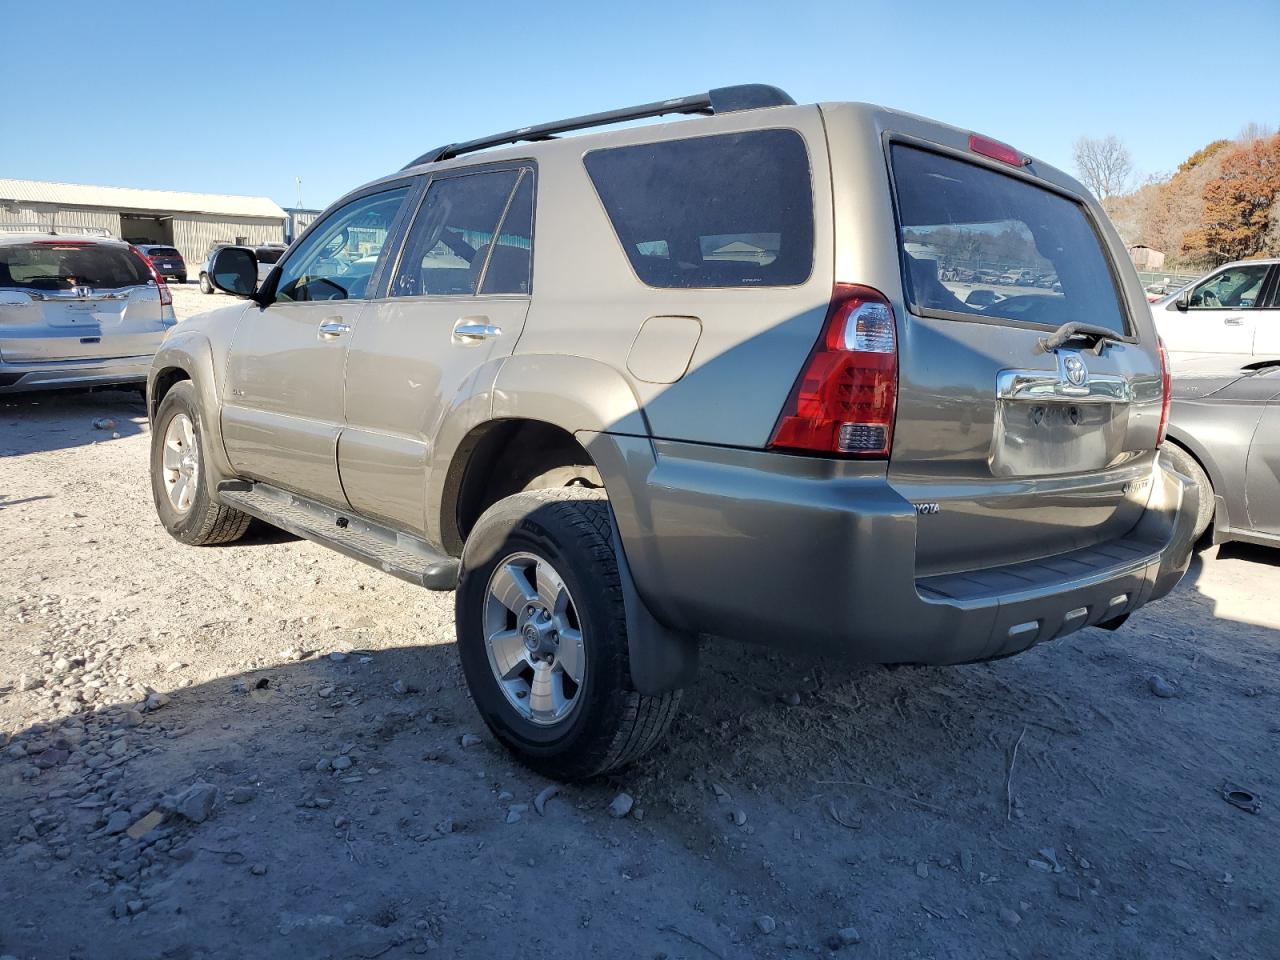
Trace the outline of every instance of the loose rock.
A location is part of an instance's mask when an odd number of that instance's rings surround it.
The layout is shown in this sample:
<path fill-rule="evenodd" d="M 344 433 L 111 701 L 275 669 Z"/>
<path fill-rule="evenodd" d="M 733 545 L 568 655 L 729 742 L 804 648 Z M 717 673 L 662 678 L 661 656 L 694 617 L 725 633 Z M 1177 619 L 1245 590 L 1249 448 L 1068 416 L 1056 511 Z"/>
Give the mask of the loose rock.
<path fill-rule="evenodd" d="M 218 788 L 214 785 L 200 781 L 178 794 L 164 797 L 161 802 L 161 807 L 195 823 L 203 823 L 212 811 L 218 795 Z"/>
<path fill-rule="evenodd" d="M 1149 679 L 1148 683 L 1151 691 L 1155 696 L 1162 698 L 1171 698 L 1175 696 L 1177 690 L 1169 682 L 1159 675 L 1152 675 Z"/>
<path fill-rule="evenodd" d="M 756 918 L 755 924 L 758 930 L 763 934 L 771 934 L 776 928 L 776 922 L 773 917 L 766 915 L 762 915 Z"/>
<path fill-rule="evenodd" d="M 617 795 L 608 807 L 609 815 L 615 818 L 621 818 L 626 817 L 631 810 L 634 804 L 634 799 L 628 794 L 624 792 Z"/>

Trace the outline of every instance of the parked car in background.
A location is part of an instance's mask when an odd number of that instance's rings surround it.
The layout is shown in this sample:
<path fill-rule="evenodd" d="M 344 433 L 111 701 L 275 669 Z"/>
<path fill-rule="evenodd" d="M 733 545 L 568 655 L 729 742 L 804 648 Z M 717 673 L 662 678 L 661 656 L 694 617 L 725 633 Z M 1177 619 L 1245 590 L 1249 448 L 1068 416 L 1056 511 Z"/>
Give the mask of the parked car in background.
<path fill-rule="evenodd" d="M 521 761 L 560 779 L 589 777 L 637 758 L 661 739 L 696 668 L 699 635 L 729 636 L 873 662 L 951 664 L 1003 657 L 1092 625 L 1111 629 L 1177 583 L 1189 563 L 1196 488 L 1159 462 L 1169 385 L 1150 314 L 1123 245 L 1090 192 L 1066 174 L 978 134 L 867 104 L 797 105 L 779 89 L 751 84 L 533 127 L 435 150 L 338 200 L 293 246 L 261 286 L 254 251 L 230 247 L 214 255 L 209 281 L 244 300 L 184 322 L 156 357 L 149 383 L 152 495 L 164 528 L 187 545 L 234 542 L 255 516 L 429 588 L 454 590 L 460 664 L 480 715 Z M 1063 278 L 1061 293 L 1033 289 L 979 304 L 960 300 L 938 277 L 938 259 L 916 256 L 948 243 Z M 676 112 L 698 119 L 560 137 L 570 131 Z"/>
<path fill-rule="evenodd" d="M 1163 453 L 1170 465 L 1193 480 L 1201 493 L 1195 531 L 1198 540 L 1213 524 L 1212 542 L 1238 540 L 1280 546 L 1280 352 L 1270 358 L 1254 358 L 1242 364 L 1217 355 L 1185 359 L 1174 376 L 1169 430 Z"/>
<path fill-rule="evenodd" d="M 137 248 L 151 261 L 157 273 L 165 279 L 172 279 L 179 283 L 187 283 L 187 266 L 179 251 L 172 246 L 151 244 L 138 244 Z"/>
<path fill-rule="evenodd" d="M 142 384 L 166 331 L 176 322 L 169 288 L 140 250 L 120 240 L 74 235 L 0 233 L 0 394 L 41 389 Z"/>
<path fill-rule="evenodd" d="M 202 293 L 211 294 L 216 290 L 209 278 L 209 266 L 218 252 L 229 247 L 237 247 L 252 251 L 258 264 L 259 282 L 265 281 L 266 277 L 274 265 L 280 260 L 287 248 L 285 244 L 268 243 L 255 246 L 250 246 L 231 244 L 217 244 L 211 248 L 208 259 L 199 274 L 199 282 Z"/>
<path fill-rule="evenodd" d="M 1280 259 L 1232 262 L 1152 304 L 1151 308 L 1157 328 L 1175 366 L 1187 358 L 1205 354 L 1225 354 L 1243 358 L 1251 357 L 1268 358 L 1280 355 Z"/>

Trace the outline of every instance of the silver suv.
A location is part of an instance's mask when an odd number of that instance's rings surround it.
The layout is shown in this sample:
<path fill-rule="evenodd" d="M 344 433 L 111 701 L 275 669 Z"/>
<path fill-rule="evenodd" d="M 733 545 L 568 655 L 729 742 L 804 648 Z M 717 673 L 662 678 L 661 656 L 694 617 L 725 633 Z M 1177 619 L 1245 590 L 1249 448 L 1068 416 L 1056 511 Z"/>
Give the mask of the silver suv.
<path fill-rule="evenodd" d="M 696 667 L 698 637 L 711 634 L 828 651 L 867 661 L 949 664 L 1006 656 L 1090 625 L 1111 627 L 1176 584 L 1188 564 L 1197 496 L 1186 480 L 1157 462 L 1168 409 L 1168 380 L 1141 286 L 1101 208 L 1078 183 L 1050 166 L 983 136 L 871 105 L 846 103 L 797 106 L 776 87 L 744 86 L 539 126 L 437 149 L 334 203 L 259 285 L 253 252 L 233 247 L 216 255 L 210 281 L 246 300 L 187 322 L 169 336 L 150 374 L 153 495 L 164 526 L 186 544 L 234 541 L 255 516 L 433 589 L 455 589 L 459 654 L 477 708 L 496 735 L 528 765 L 559 778 L 587 777 L 636 758 L 661 738 Z M 559 134 L 663 114 L 697 114 L 696 119 L 563 137 Z M 1053 288 L 1004 284 L 1001 276 L 1054 277 Z"/>
<path fill-rule="evenodd" d="M 137 248 L 119 240 L 77 233 L 39 232 L 0 231 L 0 394 L 50 389 L 127 385 L 141 387 L 166 331 L 176 323 L 170 291 L 151 263 Z"/>

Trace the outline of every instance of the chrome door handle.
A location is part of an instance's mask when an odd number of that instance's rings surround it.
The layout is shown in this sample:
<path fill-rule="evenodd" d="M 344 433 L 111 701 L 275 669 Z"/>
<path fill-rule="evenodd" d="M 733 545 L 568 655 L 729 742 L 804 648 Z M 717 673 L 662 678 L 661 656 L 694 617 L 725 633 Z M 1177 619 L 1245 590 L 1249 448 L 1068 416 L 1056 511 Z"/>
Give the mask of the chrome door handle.
<path fill-rule="evenodd" d="M 321 323 L 319 327 L 319 337 L 323 339 L 334 339 L 348 333 L 351 329 L 350 325 L 340 321 L 331 319 Z"/>
<path fill-rule="evenodd" d="M 454 343 L 476 342 L 500 336 L 502 332 L 501 328 L 488 322 L 488 317 L 464 317 L 456 321 L 453 327 L 453 339 Z"/>
<path fill-rule="evenodd" d="M 1224 325 L 1231 326 L 1242 326 L 1245 320 L 1241 317 L 1228 317 L 1223 319 Z"/>

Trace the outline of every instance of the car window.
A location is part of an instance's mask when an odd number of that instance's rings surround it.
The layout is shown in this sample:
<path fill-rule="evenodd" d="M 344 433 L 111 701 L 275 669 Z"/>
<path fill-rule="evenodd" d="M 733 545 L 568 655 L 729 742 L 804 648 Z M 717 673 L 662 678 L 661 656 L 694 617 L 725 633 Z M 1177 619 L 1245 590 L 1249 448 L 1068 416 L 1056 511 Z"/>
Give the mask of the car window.
<path fill-rule="evenodd" d="M 524 170 L 516 190 L 498 232 L 485 272 L 481 290 L 481 294 L 527 294 L 531 292 L 531 277 L 533 226 L 534 177 L 532 170 Z"/>
<path fill-rule="evenodd" d="M 154 246 L 146 248 L 147 255 L 151 257 L 172 257 L 170 258 L 180 257 L 180 253 L 175 248 L 159 246 Z"/>
<path fill-rule="evenodd" d="M 474 295 L 493 246 L 499 222 L 507 208 L 520 171 L 502 170 L 443 178 L 432 181 L 407 237 L 401 261 L 391 288 L 391 296 L 450 295 Z"/>
<path fill-rule="evenodd" d="M 603 149 L 589 152 L 583 160 L 623 248 L 639 279 L 649 286 L 670 288 L 768 286 L 802 284 L 811 274 L 814 250 L 814 214 L 809 160 L 803 138 L 794 130 L 771 129 Z"/>
<path fill-rule="evenodd" d="M 959 159 L 913 147 L 893 145 L 892 152 L 905 286 L 914 309 L 983 316 L 1055 326 L 1070 321 L 1088 322 L 1124 334 L 1128 329 L 1116 284 L 1100 240 L 1080 203 L 1028 181 Z"/>
<path fill-rule="evenodd" d="M 1243 310 L 1261 306 L 1258 302 L 1264 281 L 1270 268 L 1265 263 L 1230 268 L 1212 276 L 1193 287 L 1188 300 L 1188 310 L 1219 309 Z"/>
<path fill-rule="evenodd" d="M 285 252 L 286 247 L 259 246 L 255 251 L 258 259 L 260 263 L 273 264 L 277 263 L 281 258 Z"/>
<path fill-rule="evenodd" d="M 150 269 L 140 256 L 125 248 L 74 241 L 38 241 L 28 244 L 0 245 L 0 288 L 46 291 L 64 291 L 79 287 L 110 289 L 147 284 L 151 279 Z"/>
<path fill-rule="evenodd" d="M 359 198 L 334 211 L 284 263 L 277 283 L 276 296 L 281 302 L 302 301 L 363 299 L 392 224 L 409 190 L 406 186 Z"/>

